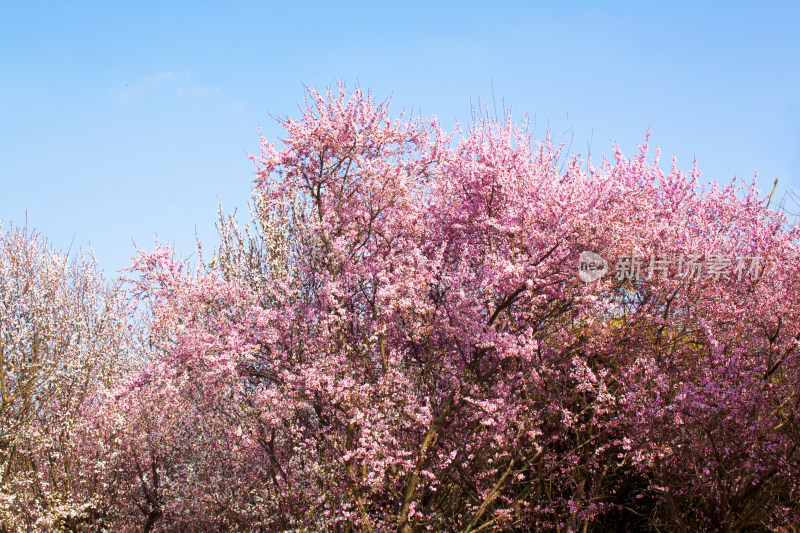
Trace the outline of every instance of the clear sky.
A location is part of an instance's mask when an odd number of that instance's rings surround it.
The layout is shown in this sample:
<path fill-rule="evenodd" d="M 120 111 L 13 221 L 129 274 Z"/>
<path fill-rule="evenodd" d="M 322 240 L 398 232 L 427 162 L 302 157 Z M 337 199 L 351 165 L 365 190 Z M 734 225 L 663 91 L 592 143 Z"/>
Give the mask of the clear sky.
<path fill-rule="evenodd" d="M 161 242 L 172 241 L 183 256 L 195 253 L 195 230 L 209 252 L 215 243 L 214 224 L 219 200 L 225 210 L 245 209 L 255 171 L 246 154 L 258 152 L 258 126 L 270 140 L 283 134 L 270 116 L 298 116 L 305 85 L 323 88 L 343 78 L 351 88 L 356 82 L 380 99 L 392 95 L 392 109 L 438 116 L 445 128 L 469 121 L 471 104 L 484 100 L 512 108 L 516 119 L 528 114 L 539 139 L 549 127 L 556 139 L 572 140 L 571 151 L 586 154 L 590 139 L 593 160 L 616 141 L 627 156 L 633 155 L 650 127 L 652 143 L 662 148 L 662 167 L 667 170 L 673 153 L 682 169 L 689 170 L 695 155 L 705 179 L 728 183 L 735 175 L 749 181 L 757 170 L 759 189 L 768 194 L 776 177 L 780 179 L 776 197 L 800 188 L 800 2 L 783 2 L 387 2 L 273 3 L 262 1 L 0 1 L 0 218 L 39 229 L 57 249 L 92 247 L 108 276 L 128 264 L 134 238 L 141 248 L 152 248 L 156 234 Z"/>

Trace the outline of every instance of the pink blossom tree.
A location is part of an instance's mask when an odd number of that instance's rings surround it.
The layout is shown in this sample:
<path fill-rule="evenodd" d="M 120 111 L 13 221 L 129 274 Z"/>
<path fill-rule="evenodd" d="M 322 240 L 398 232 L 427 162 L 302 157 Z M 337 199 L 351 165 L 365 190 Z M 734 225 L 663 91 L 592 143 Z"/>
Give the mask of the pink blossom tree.
<path fill-rule="evenodd" d="M 151 304 L 159 354 L 148 368 L 118 391 L 115 407 L 123 411 L 129 436 L 125 453 L 140 488 L 133 494 L 145 529 L 213 530 L 430 531 L 612 530 L 650 527 L 739 531 L 752 527 L 781 530 L 798 526 L 798 339 L 798 229 L 783 230 L 784 218 L 769 209 L 753 187 L 700 188 L 696 167 L 687 177 L 674 163 L 668 175 L 647 161 L 648 144 L 630 161 L 617 149 L 612 160 L 587 169 L 577 157 L 568 158 L 548 140 L 535 144 L 525 128 L 480 119 L 458 139 L 445 134 L 435 121 L 389 116 L 388 105 L 340 85 L 338 93 L 309 91 L 302 118 L 281 120 L 288 134 L 281 144 L 262 141 L 251 223 L 240 231 L 233 217 L 220 217 L 221 245 L 211 262 L 190 274 L 163 248 L 137 257 L 137 297 Z M 642 277 L 620 270 L 589 284 L 578 279 L 578 255 L 587 249 L 607 257 L 660 257 L 662 272 L 642 267 Z M 697 256 L 718 269 L 687 271 L 677 259 Z M 743 271 L 735 262 L 764 258 L 760 272 Z"/>

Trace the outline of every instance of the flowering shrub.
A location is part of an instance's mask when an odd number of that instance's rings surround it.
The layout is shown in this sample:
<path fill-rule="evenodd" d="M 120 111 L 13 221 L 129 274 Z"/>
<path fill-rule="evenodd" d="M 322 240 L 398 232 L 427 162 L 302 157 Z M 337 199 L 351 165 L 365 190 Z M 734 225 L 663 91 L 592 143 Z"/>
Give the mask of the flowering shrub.
<path fill-rule="evenodd" d="M 166 247 L 136 256 L 133 294 L 150 312 L 150 363 L 96 398 L 104 434 L 116 436 L 112 464 L 99 474 L 122 480 L 103 516 L 119 531 L 444 531 L 791 530 L 800 526 L 800 435 L 795 414 L 800 403 L 798 228 L 784 230 L 784 218 L 769 208 L 753 186 L 699 187 L 696 167 L 688 176 L 673 164 L 669 174 L 646 162 L 648 143 L 629 161 L 619 150 L 594 168 L 566 156 L 547 139 L 540 143 L 510 121 L 479 120 L 458 138 L 444 133 L 435 121 L 389 117 L 388 105 L 342 87 L 323 94 L 310 89 L 301 119 L 280 121 L 288 133 L 281 143 L 262 142 L 250 224 L 240 230 L 234 217 L 220 214 L 220 248 L 193 273 Z M 586 250 L 608 257 L 663 255 L 765 258 L 760 276 L 604 276 L 588 283 L 578 277 L 578 258 Z M 91 441 L 86 439 L 83 455 L 95 457 Z"/>
<path fill-rule="evenodd" d="M 114 502 L 112 482 L 114 473 L 107 467 L 117 453 L 113 434 L 100 431 L 103 392 L 135 369 L 139 353 L 124 293 L 118 285 L 107 286 L 98 272 L 94 259 L 83 257 L 72 261 L 48 248 L 45 240 L 24 228 L 11 227 L 0 235 L 0 532 L 76 530 L 85 526 L 107 524 Z"/>

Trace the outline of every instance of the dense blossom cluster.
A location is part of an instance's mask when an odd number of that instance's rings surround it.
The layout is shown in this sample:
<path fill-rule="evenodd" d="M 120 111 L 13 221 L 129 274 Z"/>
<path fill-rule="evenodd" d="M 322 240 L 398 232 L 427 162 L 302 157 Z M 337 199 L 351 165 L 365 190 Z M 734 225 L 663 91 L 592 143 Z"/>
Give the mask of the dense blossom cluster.
<path fill-rule="evenodd" d="M 524 128 L 480 118 L 459 137 L 445 134 L 435 121 L 390 117 L 386 104 L 341 87 L 323 94 L 310 89 L 302 118 L 281 120 L 288 136 L 279 144 L 263 139 L 250 223 L 240 230 L 234 217 L 220 214 L 220 245 L 210 262 L 192 271 L 167 247 L 137 253 L 131 293 L 139 309 L 76 302 L 58 294 L 84 285 L 74 275 L 59 283 L 44 276 L 32 286 L 52 287 L 51 308 L 42 312 L 7 266 L 13 255 L 0 259 L 3 402 L 0 415 L 0 531 L 263 531 L 396 532 L 447 531 L 788 530 L 800 527 L 800 304 L 800 228 L 789 228 L 752 186 L 699 187 L 700 170 L 662 172 L 645 143 L 631 160 L 618 150 L 596 167 L 565 155 L 548 140 L 537 144 Z M 606 276 L 586 284 L 578 275 L 578 257 L 586 250 L 605 256 L 763 257 L 759 276 Z M 63 349 L 52 340 L 53 360 L 34 367 L 43 377 L 25 390 L 62 391 L 25 402 L 12 394 L 23 387 L 24 358 L 33 355 L 41 322 L 77 340 Z M 132 371 L 111 356 L 132 349 L 148 360 Z M 97 329 L 100 311 L 122 317 L 110 334 Z M 64 379 L 81 382 L 81 398 L 72 400 Z M 145 315 L 147 326 L 127 327 L 124 321 Z"/>

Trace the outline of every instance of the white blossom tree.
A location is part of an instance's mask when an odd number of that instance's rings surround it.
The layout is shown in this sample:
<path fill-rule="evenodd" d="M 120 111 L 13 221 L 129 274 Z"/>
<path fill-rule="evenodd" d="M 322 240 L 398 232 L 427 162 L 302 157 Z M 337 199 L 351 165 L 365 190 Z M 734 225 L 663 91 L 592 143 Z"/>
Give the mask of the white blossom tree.
<path fill-rule="evenodd" d="M 104 282 L 93 255 L 81 255 L 71 260 L 65 255 L 52 250 L 38 233 L 12 226 L 4 231 L 0 220 L 0 531 L 53 530 L 77 531 L 86 523 L 100 524 L 111 499 L 102 494 L 109 490 L 107 472 L 100 474 L 106 459 L 102 450 L 110 448 L 111 435 L 98 433 L 100 427 L 93 420 L 100 396 L 131 368 L 134 336 L 124 292 L 118 284 L 109 285 Z M 92 453 L 84 453 L 91 442 Z"/>

